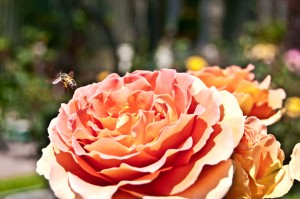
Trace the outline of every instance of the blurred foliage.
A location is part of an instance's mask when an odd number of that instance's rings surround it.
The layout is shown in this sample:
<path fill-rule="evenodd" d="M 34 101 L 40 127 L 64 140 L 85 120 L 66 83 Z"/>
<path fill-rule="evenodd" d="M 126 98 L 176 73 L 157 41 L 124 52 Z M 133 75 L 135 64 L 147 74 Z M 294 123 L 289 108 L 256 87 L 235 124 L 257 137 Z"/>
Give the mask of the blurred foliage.
<path fill-rule="evenodd" d="M 45 188 L 48 186 L 47 181 L 41 176 L 35 175 L 32 175 L 28 176 L 21 176 L 5 179 L 0 179 L 0 198 L 5 197 L 3 196 L 17 192 L 19 192 L 29 190 Z"/>
<path fill-rule="evenodd" d="M 287 94 L 287 98 L 295 96 L 300 97 L 300 89 L 299 91 L 300 80 L 299 75 L 289 70 L 284 60 L 284 54 L 287 50 L 284 45 L 285 40 L 286 26 L 285 22 L 281 21 L 274 21 L 266 25 L 262 25 L 257 21 L 249 21 L 244 23 L 243 30 L 239 37 L 235 40 L 230 42 L 226 41 L 217 41 L 216 43 L 219 49 L 222 53 L 223 61 L 221 65 L 223 67 L 234 64 L 239 65 L 243 67 L 250 63 L 252 63 L 256 67 L 254 71 L 256 80 L 261 81 L 268 75 L 272 76 L 271 87 L 275 89 L 278 88 L 283 88 Z M 286 155 L 285 163 L 289 162 L 294 145 L 300 141 L 300 118 L 292 118 L 286 115 L 284 115 L 281 120 L 268 128 L 268 132 L 274 134 L 280 143 Z M 259 56 L 248 56 L 255 51 L 251 51 L 254 47 L 258 48 L 257 52 Z"/>
<path fill-rule="evenodd" d="M 43 70 L 47 65 L 53 61 L 55 54 L 52 50 L 47 49 L 47 45 L 44 41 L 47 34 L 43 31 L 39 31 L 38 29 L 25 27 L 26 31 L 22 32 L 23 34 L 24 42 L 18 45 L 12 46 L 6 37 L 0 40 L 6 45 L 1 45 L 0 56 L 1 56 L 0 69 L 0 99 L 1 121 L 0 126 L 2 139 L 5 137 L 10 137 L 10 134 L 5 134 L 8 130 L 7 120 L 12 112 L 17 114 L 12 119 L 16 120 L 21 119 L 26 119 L 30 121 L 31 127 L 29 137 L 34 140 L 39 140 L 41 145 L 46 145 L 42 141 L 46 139 L 47 135 L 45 127 L 48 125 L 46 119 L 48 117 L 57 111 L 58 102 L 50 85 L 49 78 Z M 60 97 L 60 101 L 64 98 Z"/>

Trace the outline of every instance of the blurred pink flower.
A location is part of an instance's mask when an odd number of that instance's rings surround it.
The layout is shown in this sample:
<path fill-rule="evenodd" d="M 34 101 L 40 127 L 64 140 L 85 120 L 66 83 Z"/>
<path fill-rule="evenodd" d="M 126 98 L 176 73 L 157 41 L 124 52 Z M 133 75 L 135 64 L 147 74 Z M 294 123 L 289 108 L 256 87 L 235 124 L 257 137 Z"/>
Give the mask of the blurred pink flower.
<path fill-rule="evenodd" d="M 284 55 L 284 60 L 288 69 L 292 72 L 297 73 L 295 74 L 300 74 L 300 50 L 296 49 L 291 49 L 287 51 Z"/>

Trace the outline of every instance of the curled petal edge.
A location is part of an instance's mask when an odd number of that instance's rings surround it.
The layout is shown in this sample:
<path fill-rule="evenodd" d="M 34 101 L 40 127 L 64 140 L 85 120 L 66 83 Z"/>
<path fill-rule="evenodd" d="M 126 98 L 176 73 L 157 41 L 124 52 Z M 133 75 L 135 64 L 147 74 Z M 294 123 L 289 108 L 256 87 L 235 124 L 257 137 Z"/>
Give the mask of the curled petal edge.
<path fill-rule="evenodd" d="M 286 165 L 281 168 L 276 176 L 276 180 L 274 181 L 280 181 L 276 186 L 273 191 L 269 194 L 264 197 L 266 198 L 276 198 L 281 197 L 287 193 L 291 188 L 293 184 L 293 179 L 291 179 L 289 170 L 288 165 Z"/>
<path fill-rule="evenodd" d="M 291 155 L 291 160 L 289 164 L 289 168 L 290 174 L 292 179 L 297 179 L 295 180 L 300 181 L 300 143 L 296 144 Z"/>

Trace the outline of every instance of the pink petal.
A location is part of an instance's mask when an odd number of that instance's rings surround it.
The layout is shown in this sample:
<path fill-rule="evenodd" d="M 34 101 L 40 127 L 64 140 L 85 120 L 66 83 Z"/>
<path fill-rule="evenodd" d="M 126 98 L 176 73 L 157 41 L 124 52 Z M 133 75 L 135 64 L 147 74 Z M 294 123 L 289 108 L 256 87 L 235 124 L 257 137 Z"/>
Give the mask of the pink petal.
<path fill-rule="evenodd" d="M 176 73 L 176 71 L 174 70 L 160 70 L 160 71 L 156 80 L 156 86 L 154 90 L 155 93 L 158 94 L 167 94 L 172 95 L 173 85 L 174 80 Z"/>
<path fill-rule="evenodd" d="M 205 111 L 204 112 L 200 114 L 200 112 L 198 113 L 200 118 L 210 125 L 216 124 L 220 119 L 220 111 L 219 107 L 222 103 L 222 99 L 220 94 L 219 93 L 214 87 L 207 89 L 202 89 L 196 96 L 196 101 L 198 102 L 198 106 L 202 106 L 203 107 Z M 199 107 L 195 109 L 198 110 L 202 110 Z"/>

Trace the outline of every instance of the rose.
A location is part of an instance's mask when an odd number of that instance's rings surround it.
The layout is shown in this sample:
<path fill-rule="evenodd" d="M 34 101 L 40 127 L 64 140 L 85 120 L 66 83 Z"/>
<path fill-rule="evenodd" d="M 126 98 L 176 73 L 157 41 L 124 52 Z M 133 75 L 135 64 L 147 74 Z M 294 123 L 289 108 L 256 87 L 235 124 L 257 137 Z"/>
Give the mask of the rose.
<path fill-rule="evenodd" d="M 294 181 L 290 177 L 288 167 L 287 165 L 283 166 L 284 154 L 274 136 L 270 134 L 267 134 L 267 129 L 256 117 L 248 117 L 245 123 L 245 131 L 242 139 L 234 151 L 232 158 L 235 163 L 235 170 L 232 187 L 225 198 L 267 198 L 280 197 L 289 191 Z"/>
<path fill-rule="evenodd" d="M 277 110 L 282 107 L 282 100 L 286 97 L 285 93 L 283 89 L 277 89 L 275 90 L 269 89 L 271 79 L 268 75 L 263 82 L 259 83 L 256 81 L 254 81 L 255 75 L 251 72 L 254 68 L 254 66 L 250 64 L 244 69 L 238 66 L 230 66 L 224 69 L 217 66 L 207 67 L 199 71 L 189 71 L 189 73 L 196 76 L 202 80 L 208 87 L 214 86 L 220 90 L 226 90 L 234 94 L 237 99 L 244 114 L 248 116 L 255 116 L 262 120 L 264 124 L 268 125 L 272 124 L 280 119 L 282 114 L 281 110 Z"/>
<path fill-rule="evenodd" d="M 244 118 L 236 100 L 231 94 L 226 91 L 219 92 L 214 88 L 208 88 L 197 78 L 186 73 L 177 73 L 173 70 L 166 69 L 159 71 L 139 71 L 120 77 L 116 74 L 111 74 L 101 82 L 79 88 L 75 92 L 73 98 L 66 104 L 62 104 L 58 116 L 51 121 L 48 130 L 51 144 L 43 150 L 43 155 L 37 165 L 37 172 L 49 179 L 50 185 L 57 197 L 62 198 L 127 198 L 159 196 L 166 197 L 171 196 L 179 198 L 202 198 L 206 197 L 221 198 L 225 195 L 231 184 L 233 173 L 230 157 L 234 148 L 239 142 L 243 134 Z"/>
<path fill-rule="evenodd" d="M 283 166 L 284 154 L 280 147 L 280 143 L 276 141 L 275 137 L 267 132 L 266 126 L 261 123 L 256 117 L 248 117 L 245 123 L 245 131 L 242 139 L 234 151 L 232 158 L 235 163 L 235 171 L 232 186 L 227 195 L 226 198 L 269 198 L 280 197 L 289 191 L 293 183 L 287 165 Z"/>

